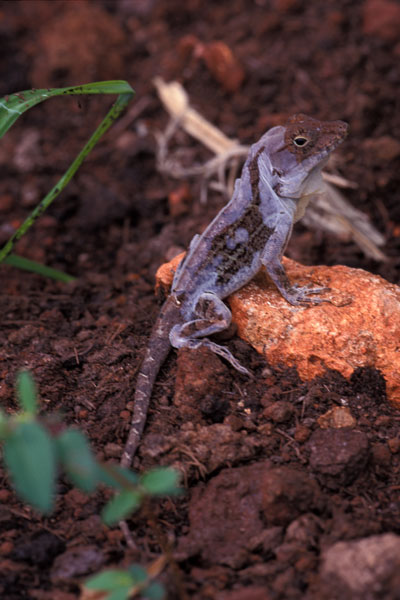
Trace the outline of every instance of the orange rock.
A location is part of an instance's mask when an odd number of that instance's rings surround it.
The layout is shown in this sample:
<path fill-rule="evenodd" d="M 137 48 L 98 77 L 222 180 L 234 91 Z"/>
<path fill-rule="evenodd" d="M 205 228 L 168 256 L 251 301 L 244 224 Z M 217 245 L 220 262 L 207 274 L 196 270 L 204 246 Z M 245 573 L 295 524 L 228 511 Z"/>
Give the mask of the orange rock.
<path fill-rule="evenodd" d="M 157 296 L 162 294 L 166 297 L 169 293 L 169 290 L 171 286 L 175 271 L 176 271 L 177 267 L 185 255 L 185 251 L 176 256 L 169 262 L 165 263 L 158 268 L 156 275 L 156 280 L 155 291 Z"/>
<path fill-rule="evenodd" d="M 277 367 L 283 364 L 296 367 L 302 380 L 309 380 L 324 373 L 326 369 L 335 369 L 348 378 L 357 367 L 369 366 L 380 370 L 386 381 L 388 399 L 400 409 L 400 287 L 389 283 L 380 277 L 361 270 L 343 266 L 327 267 L 323 266 L 307 267 L 285 258 L 283 262 L 290 280 L 301 285 L 310 284 L 329 287 L 332 291 L 324 295 L 333 302 L 310 307 L 292 306 L 285 300 L 263 272 L 259 273 L 255 279 L 228 298 L 238 335 L 249 343 L 268 360 L 271 365 Z M 171 284 L 174 270 L 182 258 L 183 253 L 158 270 L 157 285 L 165 289 Z"/>
<path fill-rule="evenodd" d="M 239 335 L 266 356 L 267 360 L 274 366 L 284 363 L 289 366 L 295 366 L 302 380 L 309 380 L 329 369 L 336 369 L 346 377 L 350 376 L 356 367 L 369 366 L 379 369 L 385 377 L 389 399 L 400 407 L 400 288 L 387 282 L 378 276 L 363 271 L 342 266 L 330 267 L 305 267 L 286 259 L 284 261 L 290 280 L 300 283 L 307 282 L 330 287 L 333 291 L 330 297 L 336 306 L 330 303 L 309 307 L 295 307 L 288 304 L 265 276 L 261 275 L 233 295 L 229 300 Z M 346 296 L 351 302 L 346 305 Z"/>

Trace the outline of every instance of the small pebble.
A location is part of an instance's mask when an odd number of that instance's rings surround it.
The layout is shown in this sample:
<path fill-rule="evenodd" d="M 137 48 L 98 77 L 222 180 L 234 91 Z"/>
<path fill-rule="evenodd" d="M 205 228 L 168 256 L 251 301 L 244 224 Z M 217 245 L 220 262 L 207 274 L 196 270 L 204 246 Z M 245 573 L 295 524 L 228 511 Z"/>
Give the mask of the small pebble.
<path fill-rule="evenodd" d="M 400 449 L 400 438 L 392 438 L 386 441 L 391 452 L 391 453 L 396 454 Z"/>
<path fill-rule="evenodd" d="M 345 407 L 336 406 L 325 413 L 318 418 L 317 421 L 319 425 L 322 429 L 326 429 L 331 428 L 338 429 L 347 427 L 351 428 L 355 426 L 357 422 L 350 412 L 349 408 Z"/>
<path fill-rule="evenodd" d="M 127 410 L 124 410 L 119 413 L 120 418 L 126 421 L 130 421 L 131 417 L 131 413 Z"/>
<path fill-rule="evenodd" d="M 294 437 L 295 441 L 302 443 L 308 440 L 308 439 L 311 434 L 311 429 L 302 424 L 298 424 L 295 430 Z"/>
<path fill-rule="evenodd" d="M 271 420 L 276 423 L 282 423 L 286 422 L 290 420 L 293 414 L 294 410 L 293 406 L 289 402 L 283 401 L 277 401 L 269 406 L 263 411 L 263 415 L 267 418 Z"/>
<path fill-rule="evenodd" d="M 14 547 L 14 545 L 12 541 L 6 541 L 0 544 L 0 555 L 4 556 L 8 555 L 13 551 Z"/>
<path fill-rule="evenodd" d="M 104 448 L 105 456 L 111 458 L 118 458 L 120 457 L 122 452 L 122 448 L 119 444 L 111 442 L 106 444 Z"/>
<path fill-rule="evenodd" d="M 10 491 L 5 489 L 1 489 L 0 492 L 0 503 L 5 503 L 10 500 L 11 493 Z"/>

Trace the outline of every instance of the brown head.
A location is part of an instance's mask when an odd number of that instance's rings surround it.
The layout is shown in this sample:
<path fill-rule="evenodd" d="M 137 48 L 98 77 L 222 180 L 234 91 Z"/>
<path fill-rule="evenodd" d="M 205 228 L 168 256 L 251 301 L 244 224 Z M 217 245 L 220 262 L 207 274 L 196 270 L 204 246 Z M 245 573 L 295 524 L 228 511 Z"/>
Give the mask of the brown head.
<path fill-rule="evenodd" d="M 315 183 L 320 177 L 320 172 L 330 154 L 346 137 L 348 128 L 347 124 L 342 121 L 320 121 L 302 114 L 296 114 L 289 118 L 285 126 L 275 127 L 266 133 L 260 141 L 263 146 L 274 180 L 273 188 L 279 196 L 298 199 L 302 196 L 311 177 Z"/>
<path fill-rule="evenodd" d="M 347 123 L 339 120 L 335 121 L 321 121 L 300 113 L 290 117 L 285 126 L 284 145 L 282 150 L 286 149 L 296 157 L 297 162 L 301 162 L 310 157 L 320 157 L 327 156 L 331 152 L 347 137 L 348 127 Z"/>

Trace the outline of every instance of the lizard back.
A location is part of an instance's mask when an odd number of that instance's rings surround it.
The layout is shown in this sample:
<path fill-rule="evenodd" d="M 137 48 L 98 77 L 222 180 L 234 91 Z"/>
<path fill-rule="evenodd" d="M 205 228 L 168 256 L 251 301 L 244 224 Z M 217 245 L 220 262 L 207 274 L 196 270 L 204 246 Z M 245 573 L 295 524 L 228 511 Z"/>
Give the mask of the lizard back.
<path fill-rule="evenodd" d="M 211 290 L 222 298 L 227 296 L 250 280 L 260 268 L 260 258 L 262 251 L 273 231 L 277 219 L 276 196 L 271 185 L 269 197 L 265 195 L 261 199 L 259 186 L 260 174 L 257 164 L 259 156 L 265 149 L 262 144 L 246 162 L 242 172 L 241 179 L 237 180 L 232 198 L 191 247 L 173 283 L 171 293 L 184 302 L 194 293 Z"/>

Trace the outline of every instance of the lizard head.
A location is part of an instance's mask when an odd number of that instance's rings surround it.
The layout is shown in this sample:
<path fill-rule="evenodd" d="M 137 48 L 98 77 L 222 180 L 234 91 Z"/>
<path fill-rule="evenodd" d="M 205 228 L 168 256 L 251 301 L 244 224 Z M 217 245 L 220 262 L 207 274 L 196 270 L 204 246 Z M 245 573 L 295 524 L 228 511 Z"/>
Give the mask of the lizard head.
<path fill-rule="evenodd" d="M 284 127 L 276 127 L 270 130 L 272 144 L 268 145 L 269 155 L 274 174 L 277 178 L 277 182 L 274 187 L 279 196 L 300 199 L 306 193 L 316 191 L 311 188 L 317 187 L 321 177 L 320 172 L 327 161 L 331 152 L 346 138 L 348 126 L 344 121 L 320 121 L 302 114 L 296 114 L 289 118 Z"/>

